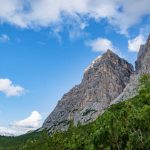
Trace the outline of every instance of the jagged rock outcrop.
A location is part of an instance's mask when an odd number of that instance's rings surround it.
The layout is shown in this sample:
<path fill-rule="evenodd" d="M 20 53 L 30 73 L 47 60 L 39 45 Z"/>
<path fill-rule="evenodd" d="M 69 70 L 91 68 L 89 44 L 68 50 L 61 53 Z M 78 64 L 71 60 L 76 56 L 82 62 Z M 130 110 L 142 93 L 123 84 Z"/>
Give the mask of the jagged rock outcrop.
<path fill-rule="evenodd" d="M 67 93 L 66 93 L 58 103 L 54 110 L 48 117 L 45 121 L 42 128 L 46 128 L 51 133 L 55 132 L 57 130 L 66 130 L 68 127 L 70 120 L 74 120 L 73 121 L 76 126 L 79 121 L 83 124 L 87 123 L 94 120 L 109 106 L 112 101 L 120 95 L 126 86 L 129 82 L 131 74 L 133 74 L 133 66 L 130 64 L 125 60 L 121 58 L 110 50 L 109 49 L 106 53 L 94 60 L 92 64 L 85 70 L 82 82 L 78 85 L 77 85 L 73 88 Z"/>
<path fill-rule="evenodd" d="M 138 90 L 139 79 L 142 73 L 143 74 L 150 74 L 150 34 L 145 44 L 143 45 L 141 45 L 137 58 L 137 59 L 135 63 L 135 73 L 132 75 L 131 76 L 129 84 L 125 87 L 124 91 L 114 100 L 110 103 L 112 104 L 117 103 L 124 100 L 134 97 L 136 94 L 137 96 Z"/>

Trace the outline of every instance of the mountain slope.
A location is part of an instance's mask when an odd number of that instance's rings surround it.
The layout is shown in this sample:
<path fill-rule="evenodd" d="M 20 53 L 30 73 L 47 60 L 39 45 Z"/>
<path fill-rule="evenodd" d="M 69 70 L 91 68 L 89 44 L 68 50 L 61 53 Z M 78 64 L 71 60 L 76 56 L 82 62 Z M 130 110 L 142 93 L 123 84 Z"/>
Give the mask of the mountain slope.
<path fill-rule="evenodd" d="M 45 131 L 39 132 L 35 132 L 31 134 L 27 134 L 19 137 L 0 137 L 0 150 L 68 150 L 104 150 L 108 149 L 117 150 L 125 150 L 123 149 L 132 150 L 149 150 L 150 148 L 150 88 L 150 75 L 144 75 L 140 80 L 140 84 L 139 91 L 138 95 L 133 98 L 123 102 L 118 103 L 113 105 L 108 109 L 99 117 L 91 123 L 84 125 L 78 124 L 77 128 L 71 122 L 68 131 L 62 132 L 58 132 L 52 135 L 53 136 L 48 136 Z"/>

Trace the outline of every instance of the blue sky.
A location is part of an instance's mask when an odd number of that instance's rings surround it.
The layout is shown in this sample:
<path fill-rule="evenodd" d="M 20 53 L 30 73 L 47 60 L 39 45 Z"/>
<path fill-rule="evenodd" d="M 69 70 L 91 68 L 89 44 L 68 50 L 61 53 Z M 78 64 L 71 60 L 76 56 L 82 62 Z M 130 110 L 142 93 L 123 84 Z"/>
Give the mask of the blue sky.
<path fill-rule="evenodd" d="M 84 0 L 86 1 L 76 0 L 75 2 L 68 0 L 57 0 L 55 3 L 51 0 L 27 1 L 29 0 L 0 0 L 4 5 L 0 7 L 0 104 L 0 135 L 8 131 L 13 134 L 20 134 L 30 129 L 34 129 L 39 127 L 61 98 L 68 90 L 81 81 L 84 70 L 95 58 L 103 53 L 108 49 L 111 49 L 133 64 L 136 58 L 139 47 L 139 45 L 144 43 L 150 31 L 150 0 L 125 0 L 127 1 L 116 0 L 112 1 L 108 0 Z M 20 129 L 20 132 L 16 131 L 16 127 Z"/>

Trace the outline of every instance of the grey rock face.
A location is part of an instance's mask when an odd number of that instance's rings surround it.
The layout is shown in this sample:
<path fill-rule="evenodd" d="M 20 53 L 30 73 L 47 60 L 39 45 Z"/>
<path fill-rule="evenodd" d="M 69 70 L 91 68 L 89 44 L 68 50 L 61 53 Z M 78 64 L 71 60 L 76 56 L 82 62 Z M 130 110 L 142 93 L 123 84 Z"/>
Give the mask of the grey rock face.
<path fill-rule="evenodd" d="M 141 45 L 138 55 L 137 60 L 135 63 L 136 71 L 136 73 L 142 73 L 143 72 L 144 73 L 148 71 L 149 69 L 150 71 L 150 34 L 147 40 L 145 45 Z"/>
<path fill-rule="evenodd" d="M 118 103 L 118 102 L 126 100 L 131 98 L 137 95 L 137 89 L 138 91 L 137 87 L 138 88 L 139 81 L 138 83 L 140 75 L 136 74 L 133 74 L 132 76 L 131 74 L 130 81 L 124 89 L 122 93 L 115 99 L 110 103 L 110 105 Z"/>
<path fill-rule="evenodd" d="M 126 100 L 135 96 L 136 95 L 137 95 L 138 86 L 139 82 L 139 77 L 140 79 L 141 74 L 150 74 L 150 34 L 147 40 L 145 45 L 141 45 L 138 55 L 137 60 L 135 63 L 135 68 L 136 68 L 135 72 L 131 77 L 129 84 L 125 87 L 124 91 L 114 100 L 110 103 L 112 104 L 117 103 L 121 101 Z"/>
<path fill-rule="evenodd" d="M 112 101 L 120 95 L 126 86 L 129 82 L 130 78 L 130 75 L 133 74 L 133 66 L 126 61 L 115 54 L 111 51 L 109 49 L 106 53 L 94 60 L 92 64 L 85 70 L 82 82 L 78 85 L 77 85 L 73 88 L 67 93 L 66 93 L 58 103 L 54 110 L 48 117 L 45 121 L 42 128 L 46 128 L 50 132 L 48 133 L 52 133 L 58 130 L 67 130 L 70 120 L 73 120 L 75 125 L 77 125 L 79 121 L 82 124 L 84 124 L 94 120 L 109 106 Z"/>

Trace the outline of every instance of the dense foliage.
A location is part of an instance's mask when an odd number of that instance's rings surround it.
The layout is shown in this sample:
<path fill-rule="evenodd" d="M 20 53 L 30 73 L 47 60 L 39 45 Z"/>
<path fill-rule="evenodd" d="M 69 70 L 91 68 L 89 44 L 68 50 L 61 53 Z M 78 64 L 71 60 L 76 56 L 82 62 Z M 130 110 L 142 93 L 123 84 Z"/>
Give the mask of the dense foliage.
<path fill-rule="evenodd" d="M 46 131 L 32 133 L 17 137 L 0 137 L 0 150 L 68 150 L 127 150 L 150 150 L 150 75 L 142 75 L 144 76 L 140 79 L 139 94 L 135 97 L 127 101 L 122 102 L 111 106 L 106 112 L 95 121 L 89 124 L 82 126 L 80 124 L 76 127 L 73 126 L 73 123 L 70 123 L 70 127 L 68 131 L 64 132 L 60 132 L 56 133 L 51 137 L 47 135 Z"/>

